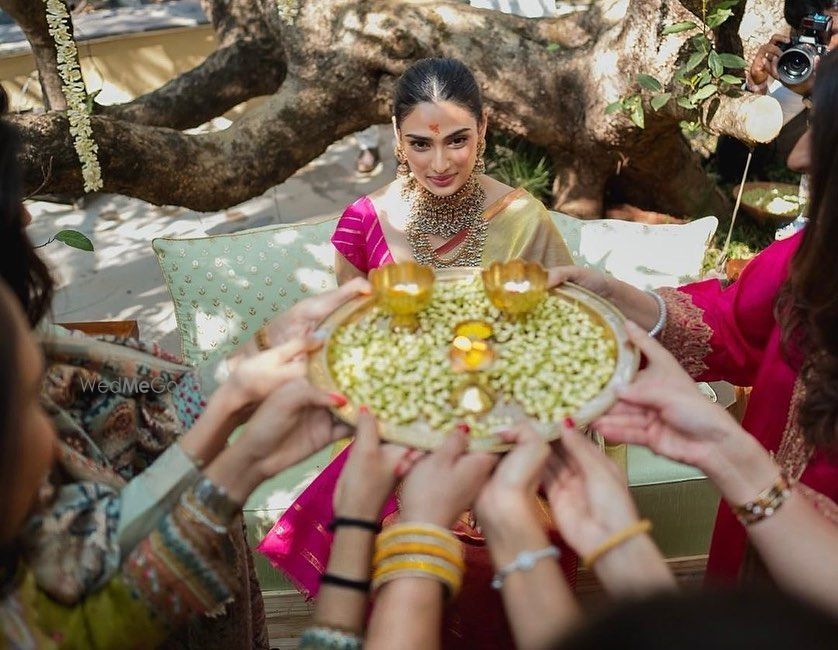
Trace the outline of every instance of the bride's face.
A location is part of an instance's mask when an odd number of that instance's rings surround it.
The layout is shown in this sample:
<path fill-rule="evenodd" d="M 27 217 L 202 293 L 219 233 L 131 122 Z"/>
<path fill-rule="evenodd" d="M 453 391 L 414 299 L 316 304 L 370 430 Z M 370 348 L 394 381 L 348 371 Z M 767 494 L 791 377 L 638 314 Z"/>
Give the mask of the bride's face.
<path fill-rule="evenodd" d="M 417 105 L 403 120 L 396 133 L 407 158 L 408 164 L 416 179 L 425 188 L 437 196 L 450 196 L 459 190 L 468 179 L 476 163 L 479 142 L 485 136 L 486 120 L 480 123 L 468 109 L 447 100 L 437 103 L 425 102 Z"/>

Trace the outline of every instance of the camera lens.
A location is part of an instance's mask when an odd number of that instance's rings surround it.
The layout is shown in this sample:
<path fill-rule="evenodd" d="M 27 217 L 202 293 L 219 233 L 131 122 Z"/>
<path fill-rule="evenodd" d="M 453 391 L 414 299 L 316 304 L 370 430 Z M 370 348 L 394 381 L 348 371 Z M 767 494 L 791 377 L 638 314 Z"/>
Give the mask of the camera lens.
<path fill-rule="evenodd" d="M 795 47 L 788 50 L 779 58 L 777 65 L 780 81 L 787 85 L 796 85 L 805 82 L 813 72 L 814 66 L 814 56 L 802 47 Z"/>

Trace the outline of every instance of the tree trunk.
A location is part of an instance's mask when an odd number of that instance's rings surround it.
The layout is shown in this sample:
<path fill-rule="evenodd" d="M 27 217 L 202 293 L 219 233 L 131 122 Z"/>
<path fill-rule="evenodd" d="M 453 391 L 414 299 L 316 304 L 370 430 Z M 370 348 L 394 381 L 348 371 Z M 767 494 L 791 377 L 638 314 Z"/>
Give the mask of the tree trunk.
<path fill-rule="evenodd" d="M 622 20 L 601 1 L 593 11 L 558 18 L 533 20 L 472 8 L 463 2 L 416 0 L 302 0 L 292 26 L 279 20 L 275 0 L 206 0 L 223 46 L 202 65 L 130 104 L 102 109 L 92 122 L 100 152 L 105 190 L 202 210 L 219 210 L 261 193 L 289 177 L 338 138 L 389 118 L 390 98 L 397 77 L 414 61 L 425 56 L 451 56 L 465 61 L 479 81 L 490 116 L 490 127 L 520 135 L 550 151 L 557 175 L 555 193 L 557 208 L 585 217 L 602 216 L 605 191 L 616 184 L 644 208 L 681 215 L 722 214 L 729 203 L 703 171 L 680 132 L 683 109 L 646 111 L 646 130 L 637 129 L 624 115 L 605 115 L 606 105 L 633 92 L 637 73 L 653 74 L 670 90 L 689 34 L 660 35 L 665 25 L 694 18 L 689 0 L 615 0 L 629 3 Z M 44 192 L 78 195 L 82 190 L 78 166 L 62 115 L 15 117 L 26 144 L 23 158 L 27 187 L 40 187 L 49 160 L 53 170 Z M 757 110 L 777 121 L 773 99 L 724 98 L 708 123 L 715 131 L 757 141 L 770 136 L 777 124 L 740 118 Z M 189 135 L 176 131 L 207 120 L 254 95 L 274 93 L 269 101 L 222 133 Z M 770 0 L 747 0 L 746 11 L 762 12 Z"/>
<path fill-rule="evenodd" d="M 57 69 L 57 56 L 54 41 L 48 30 L 45 4 L 43 0 L 0 0 L 0 7 L 12 17 L 24 33 L 31 47 L 37 70 L 43 98 L 45 110 L 66 110 L 66 102 L 62 88 L 62 82 Z"/>

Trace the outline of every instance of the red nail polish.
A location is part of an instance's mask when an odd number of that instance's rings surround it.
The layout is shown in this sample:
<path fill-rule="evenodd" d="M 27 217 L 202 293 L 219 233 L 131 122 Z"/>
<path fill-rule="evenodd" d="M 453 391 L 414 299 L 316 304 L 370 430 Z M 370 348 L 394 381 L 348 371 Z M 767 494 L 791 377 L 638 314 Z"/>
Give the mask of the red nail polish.
<path fill-rule="evenodd" d="M 343 407 L 348 403 L 348 399 L 342 394 L 338 392 L 333 392 L 328 395 L 335 407 Z"/>
<path fill-rule="evenodd" d="M 471 428 L 467 423 L 458 423 L 456 426 L 457 430 L 466 435 L 470 434 Z"/>
<path fill-rule="evenodd" d="M 564 420 L 564 426 L 569 429 L 574 429 L 576 428 L 576 424 L 574 419 L 570 417 L 566 417 Z"/>
<path fill-rule="evenodd" d="M 370 412 L 369 411 L 368 407 L 364 404 L 363 404 L 359 406 L 359 412 L 364 414 L 368 414 Z"/>

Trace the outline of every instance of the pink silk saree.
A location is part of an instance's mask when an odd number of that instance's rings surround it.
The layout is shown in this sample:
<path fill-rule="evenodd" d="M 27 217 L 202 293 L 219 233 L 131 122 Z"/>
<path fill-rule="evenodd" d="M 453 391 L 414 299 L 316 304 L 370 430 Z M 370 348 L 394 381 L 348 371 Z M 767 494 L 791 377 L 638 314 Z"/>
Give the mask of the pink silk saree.
<path fill-rule="evenodd" d="M 725 289 L 716 279 L 700 282 L 676 289 L 659 290 L 667 304 L 669 320 L 661 340 L 697 381 L 725 380 L 740 386 L 753 386 L 743 425 L 801 485 L 801 489 L 827 517 L 838 523 L 838 464 L 823 451 L 812 448 L 805 443 L 797 420 L 797 410 L 804 390 L 798 379 L 799 368 L 790 367 L 782 348 L 781 331 L 775 316 L 776 300 L 788 276 L 790 262 L 802 237 L 800 233 L 766 249 L 747 266 L 738 280 Z M 709 580 L 732 581 L 742 575 L 748 547 L 746 531 L 738 522 L 725 502 L 721 502 L 711 545 L 708 572 Z"/>

